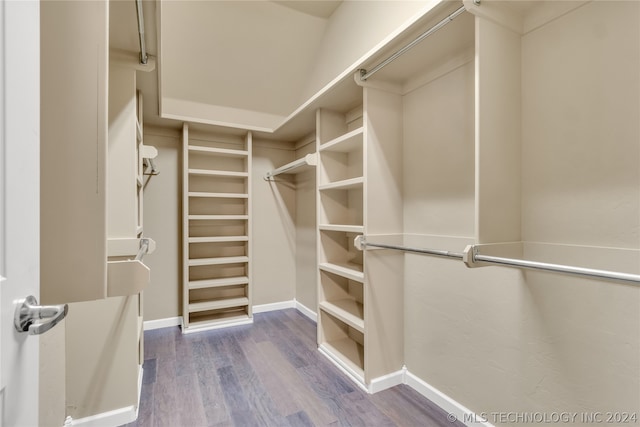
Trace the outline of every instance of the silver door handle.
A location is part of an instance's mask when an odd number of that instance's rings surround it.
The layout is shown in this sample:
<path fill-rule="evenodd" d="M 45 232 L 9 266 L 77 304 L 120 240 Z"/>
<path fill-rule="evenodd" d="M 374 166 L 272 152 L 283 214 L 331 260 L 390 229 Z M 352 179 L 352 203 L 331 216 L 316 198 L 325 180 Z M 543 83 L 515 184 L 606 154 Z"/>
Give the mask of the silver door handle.
<path fill-rule="evenodd" d="M 37 300 L 34 296 L 29 296 L 24 299 L 19 300 L 15 302 L 16 306 L 14 317 L 14 324 L 17 331 L 21 333 L 27 332 L 31 335 L 38 335 L 48 331 L 65 318 L 68 312 L 68 304 L 45 306 L 38 305 Z"/>

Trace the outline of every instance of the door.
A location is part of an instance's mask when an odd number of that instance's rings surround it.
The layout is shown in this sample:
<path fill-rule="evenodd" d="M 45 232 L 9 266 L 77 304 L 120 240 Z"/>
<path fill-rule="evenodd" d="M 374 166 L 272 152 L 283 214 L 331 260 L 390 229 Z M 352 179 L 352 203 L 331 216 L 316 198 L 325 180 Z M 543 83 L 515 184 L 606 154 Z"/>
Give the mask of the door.
<path fill-rule="evenodd" d="M 0 421 L 2 426 L 38 426 L 39 364 L 39 336 L 16 332 L 14 325 L 14 301 L 32 295 L 39 299 L 39 83 L 39 1 L 0 0 L 0 91 L 2 100 L 0 105 L 0 333 Z"/>

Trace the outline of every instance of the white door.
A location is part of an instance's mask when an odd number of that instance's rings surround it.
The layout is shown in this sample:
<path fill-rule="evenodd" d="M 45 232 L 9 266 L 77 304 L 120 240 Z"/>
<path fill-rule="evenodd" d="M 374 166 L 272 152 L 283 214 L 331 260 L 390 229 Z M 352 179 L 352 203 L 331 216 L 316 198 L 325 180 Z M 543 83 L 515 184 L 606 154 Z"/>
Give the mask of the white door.
<path fill-rule="evenodd" d="M 32 295 L 39 299 L 39 74 L 39 1 L 0 0 L 0 146 L 0 280 L 0 405 L 2 426 L 38 426 L 38 394 L 39 336 L 16 332 L 14 325 L 14 301 Z"/>

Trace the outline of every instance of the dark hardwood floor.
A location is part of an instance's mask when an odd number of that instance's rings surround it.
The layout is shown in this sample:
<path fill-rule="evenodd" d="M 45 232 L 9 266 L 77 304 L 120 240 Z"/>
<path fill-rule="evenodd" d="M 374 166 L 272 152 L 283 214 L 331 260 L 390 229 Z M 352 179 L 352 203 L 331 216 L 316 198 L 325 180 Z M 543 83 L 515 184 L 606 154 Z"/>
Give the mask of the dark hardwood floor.
<path fill-rule="evenodd" d="M 318 352 L 316 344 L 316 325 L 294 309 L 254 314 L 254 324 L 185 335 L 176 327 L 145 332 L 145 355 L 143 385 L 138 420 L 128 426 L 168 426 L 172 427 L 223 426 L 452 426 L 445 412 L 407 386 L 403 385 L 370 395 L 360 389 Z"/>

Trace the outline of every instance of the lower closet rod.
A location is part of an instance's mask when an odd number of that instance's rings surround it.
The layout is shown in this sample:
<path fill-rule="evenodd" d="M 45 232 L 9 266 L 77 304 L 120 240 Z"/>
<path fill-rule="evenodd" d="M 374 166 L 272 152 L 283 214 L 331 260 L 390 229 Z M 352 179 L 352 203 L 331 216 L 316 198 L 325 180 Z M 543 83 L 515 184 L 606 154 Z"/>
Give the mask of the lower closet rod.
<path fill-rule="evenodd" d="M 407 252 L 438 256 L 445 257 L 453 258 L 463 260 L 463 254 L 461 253 L 443 250 L 428 249 L 422 248 L 416 248 L 383 244 L 371 243 L 366 242 L 364 239 L 360 239 L 359 244 L 361 248 L 371 247 L 375 247 L 385 249 L 399 250 Z"/>
<path fill-rule="evenodd" d="M 539 270 L 590 277 L 601 279 L 629 282 L 640 286 L 640 275 L 611 271 L 555 264 L 517 259 L 506 258 L 486 255 L 482 255 L 473 250 L 472 257 L 473 262 L 486 262 L 511 267 Z"/>

